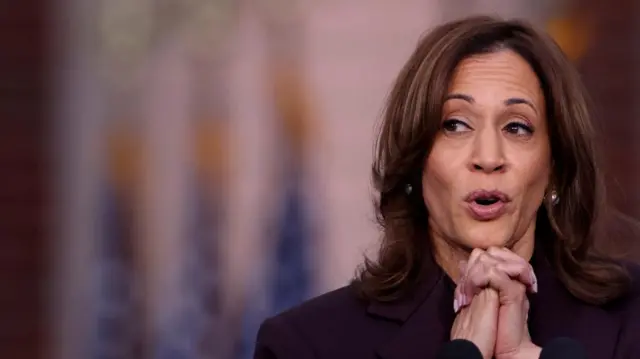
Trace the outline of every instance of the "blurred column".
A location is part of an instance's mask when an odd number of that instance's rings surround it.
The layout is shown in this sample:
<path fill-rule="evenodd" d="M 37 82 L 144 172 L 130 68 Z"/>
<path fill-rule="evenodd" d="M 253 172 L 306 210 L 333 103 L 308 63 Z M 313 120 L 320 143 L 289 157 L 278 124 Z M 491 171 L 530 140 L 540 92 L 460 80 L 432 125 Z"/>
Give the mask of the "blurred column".
<path fill-rule="evenodd" d="M 97 219 L 93 210 L 96 206 L 98 191 L 101 143 L 101 125 L 104 118 L 104 99 L 98 76 L 98 59 L 95 55 L 97 50 L 95 40 L 97 33 L 94 25 L 98 20 L 97 3 L 80 0 L 59 0 L 56 4 L 53 32 L 55 36 L 54 45 L 56 70 L 53 74 L 53 85 L 52 100 L 55 119 L 53 150 L 56 168 L 53 218 L 55 234 L 51 252 L 52 273 L 52 300 L 49 308 L 51 315 L 52 357 L 60 359 L 74 359 L 87 358 L 90 326 L 91 300 L 91 272 L 84 269 L 91 268 L 95 231 Z"/>
<path fill-rule="evenodd" d="M 305 61 L 307 36 L 305 18 L 306 13 L 301 8 L 301 0 L 272 0 L 254 3 L 252 9 L 259 18 L 263 33 L 265 59 L 261 83 L 266 84 L 261 89 L 268 104 L 268 110 L 262 113 L 261 121 L 273 128 L 267 133 L 273 136 L 269 157 L 265 156 L 261 178 L 268 186 L 268 195 L 264 203 L 254 202 L 262 210 L 257 224 L 262 230 L 251 240 L 253 246 L 261 249 L 259 258 L 243 261 L 251 267 L 244 282 L 248 288 L 245 302 L 241 342 L 238 347 L 238 357 L 252 358 L 258 327 L 263 320 L 310 297 L 316 287 L 317 272 L 312 269 L 312 255 L 317 239 L 312 223 L 317 222 L 318 215 L 309 209 L 315 198 L 308 182 L 309 155 L 313 141 L 321 135 L 313 131 L 318 129 L 312 109 Z"/>
<path fill-rule="evenodd" d="M 225 141 L 229 161 L 226 191 L 228 201 L 226 231 L 223 252 L 224 282 L 226 302 L 225 307 L 231 317 L 241 317 L 245 308 L 245 301 L 251 291 L 262 284 L 258 275 L 262 269 L 262 263 L 266 261 L 264 241 L 257 240 L 263 235 L 264 229 L 262 225 L 265 215 L 265 207 L 273 187 L 272 176 L 272 168 L 274 133 L 273 123 L 266 118 L 271 108 L 264 91 L 266 78 L 264 74 L 265 49 L 264 30 L 260 25 L 259 15 L 251 3 L 245 2 L 238 10 L 234 32 L 230 37 L 227 80 L 229 81 L 229 105 L 228 137 Z M 237 325 L 232 330 L 240 329 Z"/>
<path fill-rule="evenodd" d="M 56 75 L 56 114 L 59 118 L 57 152 L 60 156 L 58 192 L 60 236 L 54 257 L 56 265 L 56 303 L 54 309 L 55 356 L 62 358 L 126 358 L 139 357 L 141 335 L 138 325 L 143 320 L 134 293 L 141 289 L 136 281 L 138 274 L 137 229 L 141 149 L 140 122 L 140 70 L 146 56 L 150 32 L 148 0 L 130 1 L 64 2 L 58 15 L 60 72 Z"/>
<path fill-rule="evenodd" d="M 145 283 L 146 341 L 149 357 L 155 357 L 157 351 L 161 351 L 163 341 L 173 341 L 169 335 L 173 330 L 172 326 L 181 304 L 181 270 L 184 264 L 184 245 L 183 240 L 188 233 L 184 215 L 187 211 L 188 201 L 185 191 L 188 187 L 189 167 L 188 153 L 189 135 L 188 119 L 189 115 L 189 75 L 188 66 L 185 60 L 185 44 L 180 37 L 163 37 L 154 51 L 146 70 L 143 108 L 145 149 L 147 155 L 144 176 L 141 246 Z"/>
<path fill-rule="evenodd" d="M 225 47 L 235 24 L 236 5 L 230 1 L 198 1 L 190 2 L 165 0 L 154 3 L 154 46 L 145 72 L 143 94 L 143 112 L 147 161 L 144 174 L 142 253 L 145 280 L 147 345 L 149 358 L 226 358 L 232 344 L 232 328 L 226 324 L 224 272 L 223 250 L 230 238 L 222 233 L 226 226 L 227 168 L 229 114 L 227 88 L 228 55 Z"/>

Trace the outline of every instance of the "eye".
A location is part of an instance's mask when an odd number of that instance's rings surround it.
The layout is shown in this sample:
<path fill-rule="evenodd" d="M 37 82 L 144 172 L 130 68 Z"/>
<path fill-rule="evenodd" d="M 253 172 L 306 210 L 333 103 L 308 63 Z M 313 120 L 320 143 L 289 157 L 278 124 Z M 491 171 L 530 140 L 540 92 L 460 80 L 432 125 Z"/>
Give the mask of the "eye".
<path fill-rule="evenodd" d="M 511 122 L 504 127 L 504 131 L 505 131 L 510 134 L 512 134 L 518 136 L 529 136 L 533 134 L 533 128 L 525 124 L 518 122 Z"/>
<path fill-rule="evenodd" d="M 471 127 L 469 125 L 462 121 L 457 119 L 447 119 L 449 120 L 445 120 L 442 124 L 442 128 L 444 132 L 449 132 L 453 133 L 458 132 L 463 132 L 470 131 Z"/>

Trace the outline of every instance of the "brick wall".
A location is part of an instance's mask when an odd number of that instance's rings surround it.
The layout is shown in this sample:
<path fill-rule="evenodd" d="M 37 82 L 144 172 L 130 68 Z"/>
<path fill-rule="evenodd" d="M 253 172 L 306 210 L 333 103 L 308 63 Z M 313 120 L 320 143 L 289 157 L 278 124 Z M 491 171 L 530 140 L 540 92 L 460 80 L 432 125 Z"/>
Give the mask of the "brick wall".
<path fill-rule="evenodd" d="M 0 252 L 0 334 L 0 358 L 25 359 L 39 358 L 44 336 L 43 329 L 42 289 L 45 280 L 43 239 L 45 234 L 43 229 L 46 164 L 44 160 L 45 127 L 44 70 L 45 59 L 44 24 L 44 6 L 36 0 L 0 1 L 0 238 L 2 245 Z"/>

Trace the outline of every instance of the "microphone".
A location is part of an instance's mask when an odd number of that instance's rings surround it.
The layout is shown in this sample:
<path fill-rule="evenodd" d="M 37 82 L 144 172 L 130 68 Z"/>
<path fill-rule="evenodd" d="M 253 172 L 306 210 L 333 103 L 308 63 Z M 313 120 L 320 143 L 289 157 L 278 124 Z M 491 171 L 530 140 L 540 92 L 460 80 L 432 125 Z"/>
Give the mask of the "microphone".
<path fill-rule="evenodd" d="M 439 351 L 437 355 L 437 359 L 482 359 L 482 355 L 478 347 L 470 341 L 463 339 L 455 339 L 446 343 Z"/>
<path fill-rule="evenodd" d="M 587 354 L 583 346 L 574 340 L 568 338 L 561 337 L 552 340 L 543 347 L 539 359 L 588 359 Z"/>

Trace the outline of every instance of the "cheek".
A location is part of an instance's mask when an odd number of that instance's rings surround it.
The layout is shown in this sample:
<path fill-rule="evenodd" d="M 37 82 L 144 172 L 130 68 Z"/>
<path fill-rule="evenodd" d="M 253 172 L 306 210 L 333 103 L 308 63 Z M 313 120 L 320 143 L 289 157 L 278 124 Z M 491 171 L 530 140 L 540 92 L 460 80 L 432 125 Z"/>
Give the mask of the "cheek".
<path fill-rule="evenodd" d="M 442 160 L 442 156 L 438 156 L 437 152 L 428 158 L 422 177 L 422 188 L 424 196 L 425 204 L 432 209 L 436 207 L 443 207 L 445 201 L 449 200 L 456 174 L 455 167 L 451 165 L 451 161 L 446 161 Z"/>
<path fill-rule="evenodd" d="M 425 163 L 425 171 L 423 174 L 423 183 L 426 182 L 440 186 L 449 187 L 452 182 L 460 175 L 459 164 L 458 162 L 463 158 L 460 154 L 450 150 L 447 146 L 444 146 L 436 141 L 432 150 Z"/>
<path fill-rule="evenodd" d="M 550 155 L 547 150 L 538 156 L 535 156 L 529 167 L 531 171 L 533 171 L 532 177 L 534 177 L 536 182 L 541 183 L 545 186 L 548 183 L 551 171 L 551 164 Z"/>
<path fill-rule="evenodd" d="M 528 191 L 535 188 L 541 188 L 546 189 L 549 181 L 551 170 L 551 155 L 548 141 L 537 139 L 530 144 L 532 145 L 522 146 L 508 146 L 506 151 L 508 160 L 513 166 L 514 177 L 520 187 Z M 546 133 L 541 133 L 540 136 L 546 137 Z"/>
<path fill-rule="evenodd" d="M 525 196 L 528 200 L 536 203 L 542 200 L 549 184 L 550 164 L 546 161 L 537 160 L 534 162 L 530 162 L 530 166 L 523 166 L 520 175 L 520 181 L 524 186 Z"/>

